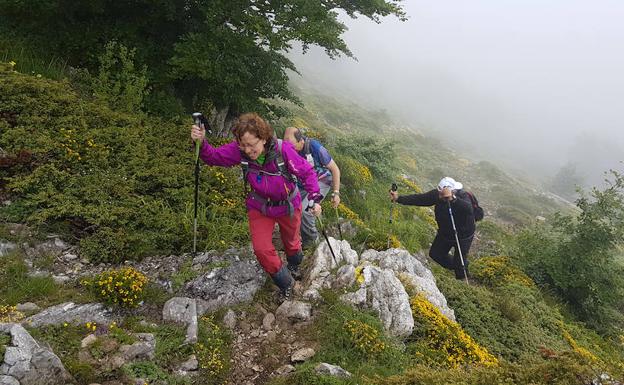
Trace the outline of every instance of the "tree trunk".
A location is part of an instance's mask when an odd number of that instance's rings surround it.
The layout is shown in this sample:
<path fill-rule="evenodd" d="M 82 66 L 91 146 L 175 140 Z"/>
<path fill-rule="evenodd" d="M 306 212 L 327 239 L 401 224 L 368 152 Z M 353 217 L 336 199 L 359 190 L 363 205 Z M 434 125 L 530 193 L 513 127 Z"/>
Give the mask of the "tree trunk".
<path fill-rule="evenodd" d="M 218 109 L 215 107 L 213 107 L 210 112 L 208 118 L 209 123 L 212 130 L 213 135 L 220 137 L 226 137 L 231 136 L 231 129 L 234 121 L 236 117 L 231 111 L 229 107 Z"/>

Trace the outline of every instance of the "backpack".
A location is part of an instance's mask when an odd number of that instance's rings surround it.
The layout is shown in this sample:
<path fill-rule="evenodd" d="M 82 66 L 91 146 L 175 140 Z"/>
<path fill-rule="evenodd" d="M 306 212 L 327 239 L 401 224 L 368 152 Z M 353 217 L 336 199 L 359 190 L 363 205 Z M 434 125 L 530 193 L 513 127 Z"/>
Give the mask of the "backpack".
<path fill-rule="evenodd" d="M 475 216 L 475 221 L 481 221 L 484 217 L 484 211 L 482 207 L 480 207 L 478 202 L 476 198 L 473 193 L 466 191 L 466 193 L 470 199 L 473 208 L 474 218 Z"/>
<path fill-rule="evenodd" d="M 269 156 L 267 158 L 267 162 L 272 161 L 276 164 L 278 171 L 277 173 L 273 173 L 249 167 L 249 160 L 242 154 L 240 165 L 241 165 L 245 194 L 251 193 L 254 197 L 256 199 L 263 203 L 262 213 L 266 215 L 266 206 L 279 206 L 284 205 L 288 206 L 288 211 L 291 216 L 294 211 L 292 200 L 298 195 L 298 189 L 296 185 L 297 179 L 289 171 L 284 161 L 282 154 L 282 139 L 276 139 L 277 143 L 277 151 Z M 295 183 L 295 187 L 289 194 L 288 198 L 283 201 L 271 202 L 255 193 L 255 191 L 250 191 L 247 179 L 247 176 L 250 172 L 254 174 L 261 175 L 283 176 L 288 181 Z"/>

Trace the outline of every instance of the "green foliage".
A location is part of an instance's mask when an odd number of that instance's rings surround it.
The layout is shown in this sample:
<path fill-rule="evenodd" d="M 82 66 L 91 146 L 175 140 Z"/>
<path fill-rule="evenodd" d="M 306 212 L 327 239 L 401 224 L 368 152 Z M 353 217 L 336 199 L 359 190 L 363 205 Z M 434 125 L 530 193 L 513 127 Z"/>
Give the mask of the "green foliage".
<path fill-rule="evenodd" d="M 176 385 L 191 384 L 190 380 L 180 377 L 171 375 L 166 371 L 154 363 L 147 361 L 140 361 L 138 362 L 133 362 L 123 366 L 122 370 L 124 374 L 132 378 L 139 378 L 144 380 L 148 383 L 155 383 L 157 384 L 161 383 L 171 385 Z"/>
<path fill-rule="evenodd" d="M 582 385 L 590 383 L 596 376 L 594 369 L 579 355 L 569 352 L 546 359 L 536 359 L 526 360 L 520 363 L 503 363 L 498 367 L 491 368 L 475 367 L 441 370 L 420 365 L 409 369 L 405 374 L 386 378 L 374 378 L 370 384 L 383 385 L 436 385 L 440 384 L 457 385 L 497 385 L 501 384 L 512 385 L 522 385 L 526 384 L 541 385 Z"/>
<path fill-rule="evenodd" d="M 11 283 L 0 285 L 0 304 L 10 305 L 30 301 L 54 301 L 58 294 L 59 289 L 51 277 L 37 276 L 30 276 L 28 273 L 28 268 L 18 252 L 13 254 L 0 258 L 0 282 Z"/>
<path fill-rule="evenodd" d="M 152 254 L 191 249 L 192 239 L 193 185 L 193 156 L 183 150 L 188 147 L 188 123 L 153 120 L 146 121 L 142 115 L 121 114 L 80 98 L 65 84 L 5 71 L 0 71 L 0 93 L 7 96 L 0 101 L 0 110 L 5 112 L 0 118 L 0 146 L 11 160 L 24 153 L 24 162 L 13 162 L 0 169 L 0 177 L 13 203 L 0 209 L 0 219 L 9 222 L 27 222 L 34 225 L 67 228 L 74 238 L 80 239 L 83 254 L 94 262 L 119 262 Z M 238 170 L 202 168 L 199 199 L 202 203 L 198 223 L 198 249 L 223 249 L 248 237 L 244 207 Z"/>
<path fill-rule="evenodd" d="M 160 325 L 155 332 L 156 338 L 155 363 L 164 368 L 174 368 L 176 364 L 180 363 L 193 353 L 192 345 L 186 344 L 184 343 L 186 335 L 186 328 L 175 325 Z"/>
<path fill-rule="evenodd" d="M 387 375 L 399 372 L 407 366 L 409 362 L 406 356 L 402 354 L 401 348 L 392 340 L 384 335 L 383 328 L 378 318 L 374 315 L 360 312 L 347 305 L 338 302 L 327 292 L 324 299 L 328 302 L 319 313 L 319 317 L 314 323 L 314 332 L 320 343 L 320 349 L 314 357 L 316 362 L 328 362 L 341 367 L 358 376 L 382 373 Z M 358 329 L 353 329 L 353 325 L 365 325 Z"/>
<path fill-rule="evenodd" d="M 6 346 L 10 344 L 11 342 L 11 336 L 7 334 L 3 333 L 0 333 L 0 362 L 4 362 L 4 355 L 6 350 Z"/>
<path fill-rule="evenodd" d="M 357 135 L 350 135 L 343 138 L 336 143 L 336 149 L 341 153 L 361 162 L 370 169 L 373 174 L 378 177 L 382 177 L 394 174 L 394 163 L 396 159 L 396 155 L 394 147 L 395 145 L 393 141 L 380 137 Z"/>
<path fill-rule="evenodd" d="M 102 302 L 106 304 L 129 308 L 137 307 L 143 299 L 143 291 L 148 282 L 148 278 L 144 274 L 132 267 L 123 267 L 123 268 L 107 270 L 97 275 L 92 280 L 84 279 L 81 283 L 94 292 L 95 296 Z"/>
<path fill-rule="evenodd" d="M 299 366 L 294 374 L 283 378 L 277 377 L 270 382 L 270 385 L 357 385 L 359 382 L 354 378 L 341 378 L 329 375 L 321 375 L 315 372 L 314 365 L 306 363 Z"/>
<path fill-rule="evenodd" d="M 26 46 L 21 42 L 19 42 L 5 36 L 0 36 L 0 62 L 11 63 L 12 68 L 22 73 L 29 74 L 37 77 L 43 76 L 48 78 L 60 80 L 66 77 L 69 71 L 67 63 L 63 60 L 61 55 L 45 58 L 34 50 Z"/>
<path fill-rule="evenodd" d="M 560 322 L 562 318 L 555 309 L 548 306 L 542 299 L 537 289 L 514 283 L 510 283 L 503 285 L 497 285 L 495 289 L 489 290 L 485 287 L 473 285 L 467 286 L 464 282 L 458 281 L 447 275 L 440 275 L 438 279 L 438 284 L 445 295 L 450 307 L 454 309 L 457 321 L 469 335 L 495 355 L 503 357 L 508 360 L 516 361 L 524 357 L 533 356 L 540 346 L 546 346 L 552 349 L 560 350 L 568 347 L 561 334 Z"/>
<path fill-rule="evenodd" d="M 91 383 L 97 380 L 95 369 L 88 363 L 81 362 L 78 356 L 81 344 L 81 340 L 85 338 L 91 331 L 82 325 L 51 325 L 27 330 L 35 339 L 48 345 L 60 359 L 67 370 L 79 383 Z"/>
<path fill-rule="evenodd" d="M 294 1 L 257 3 L 248 1 L 208 1 L 185 4 L 169 1 L 154 3 L 110 3 L 103 1 L 71 4 L 33 1 L 15 2 L 6 1 L 0 4 L 0 24 L 5 35 L 12 39 L 18 39 L 44 54 L 65 57 L 70 66 L 86 68 L 93 73 L 97 66 L 102 44 L 115 40 L 127 47 L 136 47 L 136 62 L 149 68 L 151 85 L 160 90 L 174 89 L 186 102 L 188 108 L 207 99 L 213 101 L 218 108 L 230 107 L 234 110 L 276 110 L 263 100 L 274 97 L 295 100 L 287 85 L 287 70 L 295 70 L 294 65 L 284 54 L 291 50 L 293 42 L 301 43 L 305 52 L 311 44 L 323 47 L 331 57 L 351 54 L 341 36 L 347 27 L 339 20 L 339 11 L 343 11 L 352 17 L 362 15 L 378 22 L 381 16 L 394 15 L 403 20 L 405 16 L 398 0 L 380 1 L 361 0 L 347 2 L 336 0 L 321 2 L 304 2 Z"/>
<path fill-rule="evenodd" d="M 134 64 L 134 60 L 136 49 L 129 49 L 122 44 L 115 41 L 110 41 L 105 47 L 105 51 L 100 57 L 100 64 L 98 75 L 94 80 L 93 85 L 93 90 L 95 98 L 100 101 L 109 105 L 112 109 L 125 112 L 136 112 L 140 110 L 142 106 L 147 84 L 146 71 L 145 67 L 137 70 Z"/>
<path fill-rule="evenodd" d="M 218 385 L 225 382 L 231 365 L 230 348 L 231 336 L 218 324 L 214 320 L 214 316 L 202 316 L 199 321 L 198 341 L 193 347 L 193 351 L 197 358 L 199 364 L 199 368 L 204 378 L 208 378 L 206 385 Z"/>
<path fill-rule="evenodd" d="M 520 259 L 528 273 L 538 283 L 555 290 L 577 315 L 601 331 L 607 331 L 624 326 L 624 319 L 618 311 L 624 303 L 622 297 L 624 288 L 623 267 L 615 261 L 616 246 L 622 242 L 624 233 L 624 177 L 613 171 L 613 179 L 604 190 L 592 189 L 590 197 L 583 196 L 576 201 L 581 213 L 576 217 L 569 215 L 556 216 L 553 225 L 538 225 L 524 232 L 519 239 Z"/>
<path fill-rule="evenodd" d="M 179 270 L 174 273 L 171 278 L 172 286 L 172 290 L 176 291 L 182 287 L 187 282 L 195 278 L 199 275 L 199 272 L 192 269 L 192 259 L 188 259 L 188 260 L 184 262 L 181 266 Z"/>

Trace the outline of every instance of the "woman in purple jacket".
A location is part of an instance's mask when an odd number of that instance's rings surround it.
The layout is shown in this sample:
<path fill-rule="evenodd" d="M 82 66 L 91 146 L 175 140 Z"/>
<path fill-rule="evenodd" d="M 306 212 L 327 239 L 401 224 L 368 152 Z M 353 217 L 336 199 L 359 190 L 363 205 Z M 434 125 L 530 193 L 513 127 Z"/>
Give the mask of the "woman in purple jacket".
<path fill-rule="evenodd" d="M 206 140 L 204 131 L 194 124 L 190 133 L 192 139 L 201 141 L 200 157 L 208 165 L 228 167 L 239 165 L 243 167 L 246 183 L 252 188 L 246 199 L 251 238 L 254 252 L 260 264 L 280 289 L 283 296 L 287 298 L 291 296 L 294 282 L 293 275 L 297 274 L 303 255 L 301 248 L 300 230 L 302 210 L 301 199 L 297 186 L 291 175 L 296 176 L 302 183 L 310 198 L 310 207 L 306 208 L 318 216 L 321 212 L 319 188 L 315 171 L 305 159 L 299 156 L 291 143 L 279 140 L 274 136 L 272 127 L 255 113 L 247 113 L 240 116 L 234 125 L 233 132 L 236 140 L 217 148 L 212 147 Z M 273 229 L 276 221 L 279 225 L 281 238 L 286 252 L 288 265 L 284 266 L 273 245 L 272 240 Z"/>

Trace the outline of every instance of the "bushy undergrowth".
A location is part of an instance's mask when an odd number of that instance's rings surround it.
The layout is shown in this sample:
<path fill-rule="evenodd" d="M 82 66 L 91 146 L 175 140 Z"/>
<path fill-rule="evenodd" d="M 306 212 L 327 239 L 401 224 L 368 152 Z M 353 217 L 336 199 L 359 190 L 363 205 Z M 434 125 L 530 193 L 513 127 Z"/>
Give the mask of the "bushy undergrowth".
<path fill-rule="evenodd" d="M 117 262 L 150 254 L 189 250 L 192 242 L 193 192 L 193 159 L 188 138 L 190 122 L 175 122 L 116 112 L 96 103 L 80 99 L 68 84 L 24 75 L 4 69 L 0 74 L 0 94 L 5 95 L 0 102 L 0 146 L 3 150 L 0 178 L 13 204 L 0 208 L 0 217 L 3 221 L 26 222 L 42 226 L 50 226 L 80 240 L 82 253 L 93 261 Z M 242 187 L 238 188 L 238 171 L 203 167 L 201 177 L 198 249 L 223 248 L 247 238 L 247 230 L 242 201 Z"/>
<path fill-rule="evenodd" d="M 540 224 L 528 229 L 522 233 L 518 240 L 519 255 L 518 261 L 538 284 L 556 292 L 575 314 L 598 330 L 605 333 L 620 333 L 624 327 L 624 318 L 620 311 L 624 303 L 623 299 L 624 290 L 623 267 L 615 258 L 624 237 L 624 177 L 613 171 L 609 186 L 603 190 L 593 189 L 589 196 L 583 196 L 577 200 L 579 215 L 557 215 L 551 224 Z"/>
<path fill-rule="evenodd" d="M 583 385 L 591 383 L 599 374 L 578 355 L 571 352 L 566 352 L 546 358 L 537 358 L 517 363 L 503 363 L 497 367 L 487 367 L 474 366 L 462 368 L 442 370 L 421 365 L 409 369 L 405 374 L 384 378 L 374 378 L 369 384 L 384 385 L 436 385 L 440 384 L 455 385 L 498 385 L 502 384 L 513 385 L 523 385 L 527 384 L 540 385 Z"/>
<path fill-rule="evenodd" d="M 276 378 L 271 383 L 275 385 L 288 384 L 300 385 L 315 384 L 331 385 L 344 384 L 356 384 L 359 377 L 381 373 L 388 375 L 401 372 L 409 363 L 409 359 L 398 344 L 384 334 L 382 325 L 377 317 L 371 314 L 361 312 L 338 301 L 334 293 L 324 292 L 325 303 L 319 311 L 319 316 L 315 321 L 312 334 L 318 341 L 320 347 L 312 361 L 297 368 L 297 372 L 287 378 L 282 379 Z M 312 368 L 320 362 L 325 362 L 340 366 L 355 375 L 350 379 L 342 379 L 316 374 Z"/>
<path fill-rule="evenodd" d="M 541 345 L 556 350 L 564 349 L 567 345 L 562 337 L 559 325 L 562 318 L 557 314 L 556 310 L 546 305 L 535 288 L 528 287 L 523 284 L 513 283 L 505 285 L 496 285 L 490 289 L 483 286 L 473 285 L 469 286 L 443 274 L 437 282 L 446 297 L 450 307 L 454 309 L 457 320 L 468 334 L 491 352 L 508 360 L 515 361 L 527 356 L 533 356 L 538 350 Z"/>
<path fill-rule="evenodd" d="M 498 360 L 485 349 L 475 342 L 462 328 L 458 323 L 450 320 L 445 316 L 421 294 L 412 297 L 410 302 L 415 325 L 415 329 L 412 337 L 416 340 L 411 348 L 415 350 L 416 362 L 421 362 L 430 366 L 438 366 L 452 368 L 456 368 L 469 365 L 497 366 Z"/>

